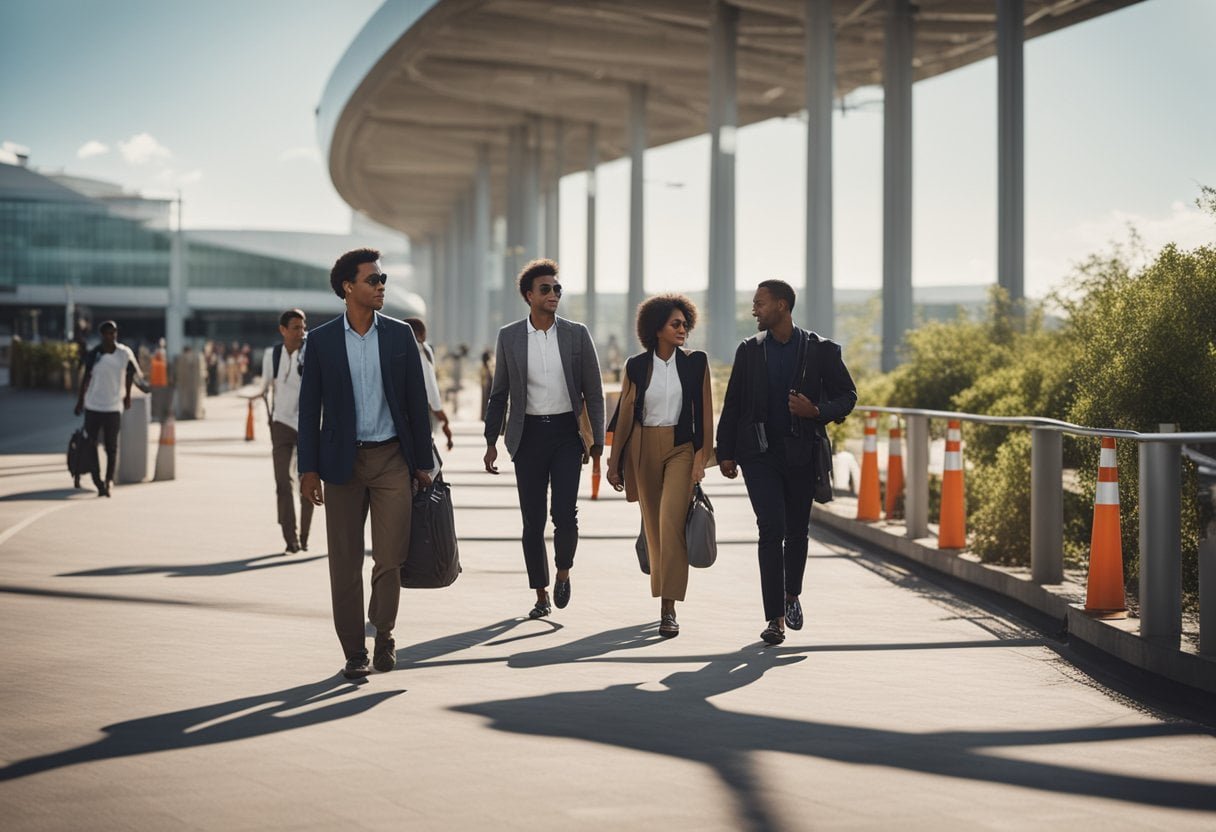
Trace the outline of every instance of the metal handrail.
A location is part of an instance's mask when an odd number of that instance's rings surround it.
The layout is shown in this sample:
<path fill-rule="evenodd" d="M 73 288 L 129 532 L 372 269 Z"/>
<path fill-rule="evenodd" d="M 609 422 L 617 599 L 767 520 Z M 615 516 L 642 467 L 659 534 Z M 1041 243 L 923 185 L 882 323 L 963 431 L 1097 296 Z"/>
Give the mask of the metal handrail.
<path fill-rule="evenodd" d="M 928 536 L 928 490 L 929 420 L 944 419 L 1031 430 L 1031 491 L 1030 495 L 1031 579 L 1038 584 L 1057 584 L 1063 580 L 1063 435 L 1107 437 L 1138 443 L 1140 571 L 1140 635 L 1178 645 L 1181 633 L 1181 461 L 1185 457 L 1201 464 L 1207 459 L 1186 446 L 1216 443 L 1216 432 L 1156 433 L 1089 427 L 1046 418 L 1021 416 L 993 416 L 942 410 L 860 405 L 854 410 L 903 416 L 906 425 L 905 534 L 913 540 Z M 1209 578 L 1200 585 L 1200 653 L 1216 657 L 1216 580 Z"/>
<path fill-rule="evenodd" d="M 1107 428 L 1093 428 L 1042 417 L 1014 416 L 992 416 L 952 411 L 882 406 L 857 405 L 853 412 L 868 411 L 908 416 L 921 416 L 929 418 L 957 420 L 985 424 L 1048 430 L 1078 436 L 1123 438 L 1143 442 L 1161 442 L 1173 444 L 1189 444 L 1216 443 L 1216 432 L 1158 433 L 1144 433 L 1130 430 Z"/>

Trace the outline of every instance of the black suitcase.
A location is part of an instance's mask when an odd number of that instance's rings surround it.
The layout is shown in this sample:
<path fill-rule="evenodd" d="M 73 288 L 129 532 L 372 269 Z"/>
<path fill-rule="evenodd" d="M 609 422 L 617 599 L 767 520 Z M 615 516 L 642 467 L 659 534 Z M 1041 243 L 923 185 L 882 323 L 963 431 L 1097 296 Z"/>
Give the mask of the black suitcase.
<path fill-rule="evenodd" d="M 411 588 L 441 588 L 451 585 L 461 572 L 450 487 L 439 474 L 430 487 L 420 489 L 413 499 L 409 555 L 401 570 L 401 586 Z"/>
<path fill-rule="evenodd" d="M 76 430 L 70 438 L 67 453 L 67 467 L 78 487 L 80 478 L 89 472 L 88 458 L 90 449 L 88 439 L 83 427 Z"/>

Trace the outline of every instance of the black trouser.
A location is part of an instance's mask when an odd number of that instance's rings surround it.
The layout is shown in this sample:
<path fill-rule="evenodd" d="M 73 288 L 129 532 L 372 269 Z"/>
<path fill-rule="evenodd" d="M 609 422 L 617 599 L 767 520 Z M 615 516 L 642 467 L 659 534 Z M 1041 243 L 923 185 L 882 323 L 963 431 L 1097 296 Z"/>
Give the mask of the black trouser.
<path fill-rule="evenodd" d="M 555 564 L 557 570 L 570 569 L 578 543 L 577 497 L 581 472 L 583 447 L 573 412 L 552 416 L 525 416 L 525 427 L 514 461 L 517 488 L 523 521 L 522 544 L 531 588 L 545 588 L 549 582 L 548 557 L 544 538 L 549 491 L 552 490 L 551 514 L 554 526 Z"/>
<path fill-rule="evenodd" d="M 765 620 L 783 617 L 785 595 L 797 596 L 801 594 L 807 559 L 809 525 L 815 480 L 814 465 L 789 466 L 785 461 L 782 443 L 777 440 L 758 460 L 741 465 L 748 493 L 757 521 L 759 535 L 758 552 Z"/>
<path fill-rule="evenodd" d="M 93 481 L 100 492 L 105 484 L 114 480 L 119 435 L 121 423 L 121 412 L 101 412 L 86 409 L 84 426 L 90 445 L 88 462 Z M 100 476 L 100 463 L 98 449 L 99 436 L 104 432 L 105 436 L 104 443 L 107 459 L 106 472 L 104 483 Z"/>

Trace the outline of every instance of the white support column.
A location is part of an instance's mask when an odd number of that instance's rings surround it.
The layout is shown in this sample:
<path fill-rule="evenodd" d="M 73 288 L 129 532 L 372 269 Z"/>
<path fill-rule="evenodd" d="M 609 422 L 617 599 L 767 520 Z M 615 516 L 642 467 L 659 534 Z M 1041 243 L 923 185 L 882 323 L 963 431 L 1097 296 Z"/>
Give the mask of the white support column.
<path fill-rule="evenodd" d="M 998 136 L 998 285 L 1004 289 L 1013 301 L 1024 299 L 1024 72 L 1023 53 L 1024 31 L 1024 0 L 997 0 Z"/>
<path fill-rule="evenodd" d="M 882 310 L 883 332 L 881 367 L 884 372 L 895 368 L 900 361 L 901 346 L 906 333 L 913 326 L 913 311 L 911 271 L 912 219 L 912 107 L 913 8 L 909 0 L 887 0 L 884 75 L 883 292 Z"/>
<path fill-rule="evenodd" d="M 171 232 L 170 242 L 169 302 L 166 308 L 165 334 L 167 354 L 171 359 L 180 353 L 185 345 L 185 320 L 189 313 L 187 306 L 188 283 L 187 266 L 188 249 L 182 226 L 182 201 L 179 193 L 177 201 L 177 229 Z M 72 338 L 72 330 L 65 335 L 65 340 Z"/>
<path fill-rule="evenodd" d="M 709 353 L 713 358 L 725 361 L 733 356 L 736 342 L 735 303 L 735 167 L 737 116 L 737 80 L 736 53 L 739 10 L 721 0 L 711 0 L 710 65 L 710 131 L 711 141 L 710 172 L 709 266 L 707 302 L 709 319 Z"/>
<path fill-rule="evenodd" d="M 522 224 L 524 232 L 522 243 L 525 250 L 521 265 L 526 261 L 540 256 L 539 238 L 540 230 L 540 184 L 542 157 L 541 126 L 540 119 L 534 119 L 525 129 L 524 188 L 523 220 Z"/>
<path fill-rule="evenodd" d="M 833 106 L 835 87 L 834 31 L 832 17 L 832 0 L 806 0 L 805 49 L 805 73 L 806 107 L 808 116 L 806 204 L 806 321 L 809 327 L 824 337 L 833 338 L 835 317 L 833 261 Z"/>
<path fill-rule="evenodd" d="M 454 205 L 450 212 L 446 237 L 447 249 L 446 262 L 447 268 L 444 288 L 445 310 L 443 330 L 445 342 L 453 349 L 459 342 L 459 334 L 457 330 L 457 324 L 459 304 L 459 287 L 461 282 L 460 231 L 460 210 Z"/>
<path fill-rule="evenodd" d="M 636 311 L 644 296 L 644 155 L 647 143 L 646 130 L 646 112 L 647 86 L 639 84 L 630 85 L 629 140 L 631 159 L 630 190 L 628 290 L 625 313 L 624 330 L 626 341 L 633 330 Z"/>
<path fill-rule="evenodd" d="M 598 126 L 592 123 L 589 127 L 586 191 L 586 285 L 587 307 L 586 323 L 594 340 L 598 318 L 598 307 L 596 277 L 596 218 L 598 147 Z"/>
<path fill-rule="evenodd" d="M 553 136 L 555 144 L 551 167 L 547 168 L 548 174 L 545 192 L 545 220 L 544 255 L 560 263 L 560 183 L 564 166 L 564 139 L 565 127 L 563 121 L 559 119 L 554 122 Z"/>
<path fill-rule="evenodd" d="M 512 127 L 508 132 L 507 164 L 506 179 L 507 186 L 506 203 L 506 244 L 503 261 L 502 308 L 502 325 L 509 321 L 516 309 L 510 305 L 516 294 L 516 277 L 523 263 L 523 180 L 522 169 L 525 158 L 522 127 Z"/>
<path fill-rule="evenodd" d="M 489 316 L 489 295 L 491 215 L 490 174 L 490 149 L 488 143 L 478 145 L 473 197 L 472 243 L 473 255 L 471 282 L 473 313 L 471 323 L 471 336 L 469 340 L 471 345 L 482 345 L 491 339 Z"/>
<path fill-rule="evenodd" d="M 460 200 L 459 207 L 461 214 L 461 240 L 462 268 L 458 291 L 463 299 L 480 294 L 474 289 L 477 278 L 479 257 L 475 245 L 475 229 L 476 213 L 474 188 L 470 189 Z M 475 311 L 474 314 L 462 314 L 457 317 L 457 330 L 461 343 L 470 344 L 475 334 Z M 470 304 L 464 303 L 464 308 L 468 311 Z"/>

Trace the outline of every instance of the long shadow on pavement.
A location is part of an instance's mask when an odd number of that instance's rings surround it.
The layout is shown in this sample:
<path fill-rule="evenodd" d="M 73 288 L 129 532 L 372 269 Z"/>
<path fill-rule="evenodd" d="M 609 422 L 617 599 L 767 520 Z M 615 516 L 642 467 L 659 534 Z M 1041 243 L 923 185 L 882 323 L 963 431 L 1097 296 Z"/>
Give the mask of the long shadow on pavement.
<path fill-rule="evenodd" d="M 302 558 L 284 559 L 282 552 L 274 552 L 268 554 L 215 563 L 188 565 L 139 565 L 107 567 L 59 574 L 55 577 L 118 576 L 158 574 L 164 574 L 168 577 L 213 577 L 302 564 L 326 558 L 324 554 Z"/>
<path fill-rule="evenodd" d="M 769 670 L 804 660 L 803 647 L 769 648 L 754 645 L 712 658 L 700 671 L 673 673 L 662 681 L 667 691 L 647 691 L 633 684 L 612 685 L 608 688 L 468 704 L 452 710 L 486 717 L 496 730 L 521 734 L 560 737 L 664 755 L 700 763 L 712 769 L 733 794 L 742 820 L 752 830 L 776 830 L 779 825 L 765 804 L 764 786 L 751 761 L 752 752 L 774 751 L 864 765 L 877 765 L 955 778 L 1007 784 L 1051 792 L 1091 796 L 1157 806 L 1216 811 L 1216 786 L 1171 780 L 1123 775 L 1052 764 L 1002 758 L 986 753 L 989 749 L 1110 741 L 1207 733 L 1197 726 L 1177 723 L 1048 730 L 905 732 L 740 713 L 716 707 L 708 699 L 756 682 Z M 670 657 L 671 662 L 683 661 L 690 657 Z M 544 660 L 534 655 L 528 666 Z M 570 644 L 553 652 L 569 652 Z"/>
<path fill-rule="evenodd" d="M 216 704 L 121 722 L 102 728 L 106 736 L 91 744 L 68 750 L 18 761 L 0 769 L 0 781 L 11 780 L 76 764 L 156 752 L 197 747 L 263 736 L 359 715 L 388 699 L 401 694 L 403 690 L 380 691 L 352 697 L 366 681 L 349 682 L 336 675 L 320 681 L 264 694 L 240 698 Z M 320 705 L 301 712 L 297 709 Z"/>

